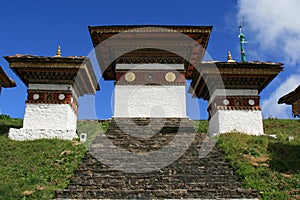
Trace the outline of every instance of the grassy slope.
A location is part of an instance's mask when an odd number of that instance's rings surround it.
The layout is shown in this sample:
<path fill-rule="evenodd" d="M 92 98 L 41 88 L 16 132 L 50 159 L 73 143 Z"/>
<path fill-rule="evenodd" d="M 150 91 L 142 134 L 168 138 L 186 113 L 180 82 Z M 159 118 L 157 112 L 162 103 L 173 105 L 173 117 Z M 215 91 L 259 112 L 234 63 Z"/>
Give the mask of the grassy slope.
<path fill-rule="evenodd" d="M 0 199 L 51 199 L 54 194 L 54 190 L 58 189 L 62 189 L 66 187 L 69 179 L 83 157 L 86 150 L 86 148 L 77 141 L 47 140 L 43 140 L 20 142 L 10 140 L 7 136 L 7 131 L 9 126 L 20 127 L 23 121 L 19 120 L 11 119 L 2 120 L 0 122 L 0 194 Z"/>
<path fill-rule="evenodd" d="M 88 148 L 92 142 L 99 133 L 105 133 L 109 126 L 109 121 L 99 123 L 98 121 L 94 120 L 82 120 L 77 122 L 77 132 L 80 133 L 86 133 L 87 135 L 85 146 Z"/>
<path fill-rule="evenodd" d="M 265 134 L 277 134 L 278 139 L 263 136 L 259 137 L 248 136 L 235 133 L 226 134 L 221 136 L 218 141 L 218 147 L 225 153 L 226 159 L 233 166 L 245 187 L 250 188 L 259 189 L 262 199 L 286 199 L 290 198 L 296 194 L 300 187 L 300 135 L 299 130 L 300 121 L 282 120 L 264 120 Z M 86 149 L 83 145 L 79 145 L 77 141 L 44 140 L 20 142 L 12 141 L 7 138 L 7 134 L 9 127 L 21 127 L 22 120 L 8 119 L 0 119 L 0 199 L 52 199 L 55 190 L 66 187 L 70 178 L 84 155 Z M 82 121 L 78 123 L 78 133 L 87 132 L 89 142 L 98 133 L 106 130 L 108 126 L 107 122 L 100 124 L 96 121 Z M 208 121 L 198 121 L 194 124 L 199 132 L 207 132 Z M 286 141 L 288 136 L 294 136 L 295 140 L 291 142 Z"/>
<path fill-rule="evenodd" d="M 222 135 L 219 139 L 217 144 L 220 150 L 224 152 L 226 160 L 232 165 L 235 170 L 235 172 L 241 180 L 246 188 L 250 188 L 257 189 L 260 193 L 261 199 L 296 199 L 300 197 L 300 120 L 284 120 L 271 119 L 267 120 L 264 120 L 265 134 L 269 135 L 276 134 L 278 139 L 266 136 L 261 136 L 259 137 L 243 135 L 238 133 L 230 133 Z M 295 141 L 288 141 L 288 136 L 293 136 Z"/>

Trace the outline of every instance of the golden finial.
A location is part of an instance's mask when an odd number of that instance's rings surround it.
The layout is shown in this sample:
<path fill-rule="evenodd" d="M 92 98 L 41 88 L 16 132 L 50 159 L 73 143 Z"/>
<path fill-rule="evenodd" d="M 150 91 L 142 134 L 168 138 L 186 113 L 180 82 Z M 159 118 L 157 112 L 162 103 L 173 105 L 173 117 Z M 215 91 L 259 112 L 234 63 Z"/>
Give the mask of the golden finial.
<path fill-rule="evenodd" d="M 232 59 L 231 52 L 229 50 L 228 53 L 227 62 L 234 62 L 236 61 Z"/>
<path fill-rule="evenodd" d="M 55 56 L 56 57 L 61 57 L 61 50 L 59 45 Z"/>

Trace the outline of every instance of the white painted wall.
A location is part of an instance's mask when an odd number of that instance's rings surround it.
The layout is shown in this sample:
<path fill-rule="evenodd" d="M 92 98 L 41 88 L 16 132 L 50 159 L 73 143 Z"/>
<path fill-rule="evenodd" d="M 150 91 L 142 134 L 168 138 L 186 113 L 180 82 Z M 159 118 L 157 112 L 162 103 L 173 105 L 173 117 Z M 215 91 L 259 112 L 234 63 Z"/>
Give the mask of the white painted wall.
<path fill-rule="evenodd" d="M 209 122 L 209 134 L 212 135 L 216 135 L 222 133 L 232 132 L 235 131 L 248 134 L 251 135 L 262 135 L 264 134 L 263 129 L 262 116 L 261 111 L 256 111 L 234 110 L 218 110 L 211 118 Z"/>
<path fill-rule="evenodd" d="M 9 138 L 15 140 L 21 141 L 26 140 L 32 140 L 45 138 L 49 139 L 56 138 L 60 139 L 71 140 L 78 137 L 76 133 L 77 116 L 71 106 L 67 104 L 26 104 L 26 108 L 25 113 L 23 124 L 23 128 L 17 129 L 11 128 L 9 131 Z"/>
<path fill-rule="evenodd" d="M 69 104 L 31 104 L 27 103 L 26 106 L 25 114 L 24 118 L 23 127 L 25 129 L 42 129 L 63 130 L 76 130 L 77 116 Z"/>
<path fill-rule="evenodd" d="M 158 118 L 171 117 L 186 118 L 186 104 L 185 85 L 174 85 L 170 86 L 166 85 L 155 86 L 151 85 L 116 85 L 114 92 L 114 117 L 160 117 Z"/>

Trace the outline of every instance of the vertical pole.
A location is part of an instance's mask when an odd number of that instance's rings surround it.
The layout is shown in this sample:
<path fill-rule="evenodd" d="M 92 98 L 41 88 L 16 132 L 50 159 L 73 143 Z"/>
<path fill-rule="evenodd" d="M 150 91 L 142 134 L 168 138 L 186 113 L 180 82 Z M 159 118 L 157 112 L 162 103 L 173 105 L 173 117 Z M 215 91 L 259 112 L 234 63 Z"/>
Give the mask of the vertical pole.
<path fill-rule="evenodd" d="M 243 45 L 245 42 L 245 37 L 242 32 L 242 27 L 241 25 L 239 26 L 240 32 L 239 36 L 240 40 L 240 44 L 241 58 L 241 62 L 246 62 L 246 57 Z"/>

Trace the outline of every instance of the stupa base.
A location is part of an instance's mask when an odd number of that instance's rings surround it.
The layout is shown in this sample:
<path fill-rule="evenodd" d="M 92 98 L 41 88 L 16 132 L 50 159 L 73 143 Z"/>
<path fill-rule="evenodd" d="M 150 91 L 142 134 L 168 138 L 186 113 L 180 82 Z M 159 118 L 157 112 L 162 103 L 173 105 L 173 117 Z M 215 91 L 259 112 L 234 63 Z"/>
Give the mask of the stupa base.
<path fill-rule="evenodd" d="M 78 137 L 75 130 L 69 129 L 71 130 L 63 130 L 43 129 L 25 129 L 23 128 L 19 129 L 11 128 L 9 131 L 8 137 L 13 140 L 20 141 L 32 140 L 45 139 L 55 139 L 72 140 Z"/>

